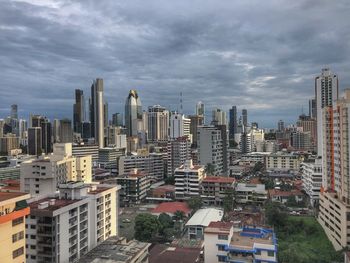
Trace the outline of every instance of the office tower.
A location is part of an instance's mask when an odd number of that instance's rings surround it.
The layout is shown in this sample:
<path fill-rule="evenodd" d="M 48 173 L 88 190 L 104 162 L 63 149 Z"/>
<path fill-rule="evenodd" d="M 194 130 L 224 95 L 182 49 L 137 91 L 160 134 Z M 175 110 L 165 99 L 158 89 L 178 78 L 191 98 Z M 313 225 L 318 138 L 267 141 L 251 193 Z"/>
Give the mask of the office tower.
<path fill-rule="evenodd" d="M 188 137 L 178 137 L 174 139 L 170 139 L 167 144 L 167 177 L 175 176 L 174 175 L 174 170 L 184 164 L 186 160 L 190 159 L 190 151 L 191 145 L 190 141 Z"/>
<path fill-rule="evenodd" d="M 114 113 L 112 116 L 112 125 L 115 126 L 123 126 L 123 115 L 120 113 Z"/>
<path fill-rule="evenodd" d="M 41 127 L 41 123 L 45 121 L 46 117 L 44 116 L 38 115 L 34 115 L 30 114 L 30 127 Z"/>
<path fill-rule="evenodd" d="M 309 117 L 312 118 L 316 119 L 316 101 L 313 97 L 313 99 L 310 99 L 309 102 Z"/>
<path fill-rule="evenodd" d="M 196 105 L 196 110 L 195 114 L 201 116 L 205 117 L 205 106 L 203 102 L 199 101 Z"/>
<path fill-rule="evenodd" d="M 237 120 L 237 110 L 236 106 L 232 106 L 232 107 L 229 111 L 229 137 L 230 139 L 234 139 L 234 136 L 237 132 L 238 121 Z"/>
<path fill-rule="evenodd" d="M 169 127 L 169 111 L 167 110 L 163 107 L 159 105 L 153 105 L 155 106 L 150 106 L 148 109 L 148 140 L 151 142 L 167 141 L 168 137 Z"/>
<path fill-rule="evenodd" d="M 86 185 L 81 182 L 68 182 L 60 185 L 58 194 L 53 193 L 49 196 L 38 198 L 29 203 L 30 209 L 30 215 L 26 220 L 28 234 L 26 240 L 28 247 L 26 252 L 27 256 L 26 263 L 47 262 L 78 262 L 81 257 L 110 237 L 118 235 L 118 211 L 119 207 L 118 196 L 119 186 L 107 185 Z"/>
<path fill-rule="evenodd" d="M 96 144 L 98 144 L 100 148 L 104 148 L 104 126 L 105 116 L 104 111 L 105 105 L 104 107 L 103 90 L 103 79 L 101 79 L 97 78 L 93 83 L 91 87 L 91 101 L 90 116 L 92 137 L 96 138 L 95 139 Z"/>
<path fill-rule="evenodd" d="M 248 125 L 248 116 L 247 109 L 242 109 L 242 125 L 245 127 L 249 126 Z"/>
<path fill-rule="evenodd" d="M 350 234 L 349 223 L 350 225 L 350 180 L 349 176 L 350 172 L 349 154 L 350 150 L 350 143 L 349 139 L 350 131 L 350 90 L 346 90 L 344 98 L 334 101 L 332 105 L 326 106 L 322 109 L 322 121 L 323 129 L 322 133 L 323 137 L 321 143 L 323 147 L 322 158 L 322 186 L 320 196 L 320 200 L 318 220 L 336 250 L 340 250 L 344 248 L 349 248 L 348 242 Z M 317 112 L 317 122 L 320 117 L 319 112 Z M 332 80 L 335 75 L 330 75 Z M 327 96 L 331 96 L 329 92 Z"/>
<path fill-rule="evenodd" d="M 72 143 L 68 143 L 64 144 L 54 144 L 53 155 L 41 156 L 37 158 L 22 162 L 20 169 L 20 185 L 21 191 L 29 193 L 33 196 L 37 196 L 41 195 L 54 193 L 57 189 L 58 184 L 70 181 L 82 181 L 86 183 L 91 183 L 92 179 L 92 156 L 87 156 L 77 157 L 72 155 Z"/>
<path fill-rule="evenodd" d="M 4 129 L 5 121 L 2 119 L 0 119 L 0 137 L 3 137 L 4 133 Z"/>
<path fill-rule="evenodd" d="M 189 139 L 190 137 L 190 126 L 191 120 L 187 118 L 182 114 L 178 113 L 174 112 L 176 113 L 172 113 L 170 117 L 170 131 L 169 135 L 171 139 L 180 137 L 187 136 Z"/>
<path fill-rule="evenodd" d="M 61 119 L 60 122 L 59 129 L 59 133 L 60 143 L 72 143 L 73 141 L 73 137 L 72 124 L 70 119 Z"/>
<path fill-rule="evenodd" d="M 198 149 L 198 158 L 199 164 L 206 166 L 206 165 L 211 164 L 213 167 L 213 175 L 222 175 L 224 171 L 223 148 L 223 142 L 221 129 L 214 126 L 199 126 L 198 129 L 197 145 Z"/>
<path fill-rule="evenodd" d="M 279 132 L 283 132 L 285 128 L 284 121 L 283 120 L 279 120 L 278 123 L 278 130 Z"/>
<path fill-rule="evenodd" d="M 26 120 L 24 119 L 20 119 L 19 122 L 19 135 L 20 139 L 24 140 L 27 139 L 27 133 L 28 125 Z"/>
<path fill-rule="evenodd" d="M 42 122 L 41 123 L 42 142 L 42 149 L 43 153 L 47 154 L 52 152 L 52 132 L 51 123 L 46 119 Z"/>
<path fill-rule="evenodd" d="M 16 104 L 12 104 L 14 105 L 11 105 L 11 119 L 18 119 L 18 106 Z"/>
<path fill-rule="evenodd" d="M 252 133 L 248 132 L 247 133 L 244 129 L 243 132 L 240 134 L 239 143 L 240 152 L 243 154 L 252 152 Z"/>
<path fill-rule="evenodd" d="M 84 116 L 85 110 L 85 106 L 84 101 L 85 103 L 84 97 L 83 90 L 77 89 L 75 91 L 75 103 L 73 107 L 73 129 L 75 133 L 81 133 L 82 123 L 85 119 Z"/>
<path fill-rule="evenodd" d="M 91 138 L 92 137 L 91 134 L 91 123 L 89 122 L 84 122 L 83 121 L 82 126 L 81 136 L 83 140 L 87 140 Z"/>
<path fill-rule="evenodd" d="M 31 196 L 28 194 L 17 192 L 0 192 L 0 229 L 1 233 L 0 244 L 0 258 L 2 263 L 22 262 L 26 262 L 26 246 L 25 237 L 27 231 L 25 225 L 26 221 L 25 217 L 29 214 L 30 210 L 26 202 Z"/>
<path fill-rule="evenodd" d="M 59 135 L 60 131 L 60 120 L 58 119 L 54 119 L 53 123 L 52 134 L 53 139 L 53 143 L 59 143 L 60 141 Z"/>
<path fill-rule="evenodd" d="M 107 129 L 107 141 L 108 145 L 112 145 L 117 146 L 115 147 L 119 149 L 127 147 L 126 142 L 127 141 L 126 134 L 123 134 L 124 130 L 119 126 L 109 126 Z"/>
<path fill-rule="evenodd" d="M 192 136 L 192 147 L 195 148 L 197 147 L 197 141 L 198 127 L 204 125 L 204 116 L 198 115 L 190 115 L 189 118 L 191 122 L 190 123 L 190 133 Z"/>
<path fill-rule="evenodd" d="M 178 200 L 185 200 L 190 198 L 194 196 L 200 196 L 200 186 L 202 182 L 205 177 L 205 169 L 204 165 L 198 165 L 194 166 L 191 160 L 187 160 L 184 164 L 179 167 L 175 169 L 174 173 L 175 179 L 175 198 Z"/>
<path fill-rule="evenodd" d="M 127 130 L 127 136 L 137 136 L 138 132 L 137 128 L 139 124 L 137 123 L 142 122 L 142 106 L 140 98 L 136 90 L 130 90 L 129 94 L 126 100 L 125 107 L 125 126 Z"/>
<path fill-rule="evenodd" d="M 316 150 L 317 136 L 317 128 L 316 119 L 313 118 L 309 116 L 304 115 L 300 115 L 298 120 L 296 123 L 296 124 L 299 129 L 301 128 L 303 132 L 310 132 L 311 136 L 311 150 L 314 151 Z"/>
<path fill-rule="evenodd" d="M 0 155 L 11 155 L 11 152 L 16 149 L 19 149 L 19 136 L 18 138 L 16 134 L 13 134 L 9 133 L 0 138 Z"/>
<path fill-rule="evenodd" d="M 295 150 L 300 151 L 312 151 L 311 132 L 297 131 L 295 131 L 291 133 L 291 145 Z"/>
<path fill-rule="evenodd" d="M 28 128 L 28 154 L 31 155 L 41 155 L 42 153 L 42 144 L 41 139 L 42 141 L 41 131 L 41 127 L 30 127 L 32 128 Z"/>
<path fill-rule="evenodd" d="M 108 104 L 106 101 L 104 104 L 104 128 L 108 127 L 109 123 L 109 115 L 108 108 Z"/>
<path fill-rule="evenodd" d="M 319 156 L 322 156 L 322 148 L 323 128 L 322 109 L 326 107 L 332 107 L 333 101 L 338 99 L 338 79 L 337 75 L 332 73 L 329 68 L 323 68 L 321 75 L 315 78 L 315 89 L 316 107 L 317 129 L 317 152 Z"/>
<path fill-rule="evenodd" d="M 98 145 L 80 144 L 73 144 L 72 149 L 72 155 L 76 157 L 79 157 L 92 156 L 92 160 L 93 164 L 97 164 L 99 157 L 99 149 Z"/>
<path fill-rule="evenodd" d="M 212 125 L 227 125 L 227 121 L 226 112 L 221 110 L 217 108 L 212 111 Z"/>

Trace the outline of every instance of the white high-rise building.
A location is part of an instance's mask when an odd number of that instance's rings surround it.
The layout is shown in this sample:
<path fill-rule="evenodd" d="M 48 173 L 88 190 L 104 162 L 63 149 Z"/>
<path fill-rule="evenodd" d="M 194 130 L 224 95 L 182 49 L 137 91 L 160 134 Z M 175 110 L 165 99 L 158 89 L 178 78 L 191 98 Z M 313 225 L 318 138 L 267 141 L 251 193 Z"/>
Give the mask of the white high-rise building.
<path fill-rule="evenodd" d="M 316 159 L 312 159 L 306 160 L 302 163 L 301 162 L 302 174 L 302 178 L 303 188 L 307 195 L 309 196 L 311 205 L 313 206 L 316 205 L 319 199 L 321 186 L 322 186 L 322 161 L 321 157 Z"/>
<path fill-rule="evenodd" d="M 220 129 L 214 126 L 199 126 L 198 129 L 197 140 L 198 146 L 197 144 L 198 150 L 198 158 L 199 164 L 206 166 L 208 164 L 212 164 L 214 169 L 214 175 L 222 175 L 224 171 L 223 142 L 222 133 Z"/>
<path fill-rule="evenodd" d="M 188 136 L 186 137 L 190 138 L 190 128 L 191 120 L 187 118 L 182 114 L 176 112 L 172 114 L 170 118 L 170 132 L 169 134 L 171 139 L 175 139 L 181 137 Z"/>
<path fill-rule="evenodd" d="M 91 118 L 92 130 L 92 134 L 95 139 L 95 142 L 99 145 L 99 149 L 104 147 L 104 122 L 105 117 L 104 110 L 104 105 L 103 90 L 104 92 L 103 83 L 103 79 L 101 79 L 97 78 L 93 83 L 91 89 L 91 103 L 92 101 L 91 110 Z"/>
<path fill-rule="evenodd" d="M 196 115 L 203 116 L 204 118 L 205 114 L 205 106 L 203 102 L 199 101 L 196 105 Z"/>
<path fill-rule="evenodd" d="M 167 141 L 169 132 L 169 111 L 167 110 L 163 107 L 159 105 L 153 105 L 155 106 L 150 106 L 148 109 L 148 140 L 151 142 Z"/>
<path fill-rule="evenodd" d="M 136 90 L 130 90 L 125 104 L 125 126 L 127 130 L 127 136 L 137 136 L 139 129 L 138 127 L 140 122 L 142 122 L 143 119 L 142 108 L 141 100 Z"/>
<path fill-rule="evenodd" d="M 315 78 L 315 87 L 316 107 L 317 129 L 317 152 L 319 156 L 322 156 L 322 148 L 323 128 L 322 109 L 326 107 L 332 107 L 333 101 L 338 99 L 338 76 L 332 73 L 329 68 L 323 68 L 321 75 Z"/>
<path fill-rule="evenodd" d="M 167 177 L 170 177 L 174 175 L 174 173 L 175 169 L 186 163 L 184 162 L 190 158 L 191 143 L 189 139 L 185 136 L 186 137 L 177 137 L 179 138 L 169 140 L 167 146 Z"/>
<path fill-rule="evenodd" d="M 217 108 L 212 111 L 212 124 L 215 125 L 227 125 L 227 117 L 226 112 L 220 109 Z"/>
<path fill-rule="evenodd" d="M 30 209 L 30 215 L 26 220 L 27 229 L 26 238 L 26 243 L 28 247 L 26 251 L 27 259 L 27 263 L 42 262 L 75 262 L 82 256 L 99 244 L 110 237 L 118 234 L 118 191 L 121 186 L 101 185 L 87 185 L 80 182 L 71 182 L 59 185 L 59 194 L 52 193 L 44 197 L 41 197 L 29 203 Z"/>
<path fill-rule="evenodd" d="M 69 181 L 82 181 L 86 183 L 91 183 L 92 179 L 92 161 L 91 156 L 75 157 L 72 156 L 72 144 L 67 143 L 65 144 L 54 144 L 53 154 L 38 157 L 21 163 L 20 170 L 20 188 L 22 192 L 26 192 L 31 194 L 31 196 L 36 196 L 53 193 L 56 191 L 59 184 Z"/>

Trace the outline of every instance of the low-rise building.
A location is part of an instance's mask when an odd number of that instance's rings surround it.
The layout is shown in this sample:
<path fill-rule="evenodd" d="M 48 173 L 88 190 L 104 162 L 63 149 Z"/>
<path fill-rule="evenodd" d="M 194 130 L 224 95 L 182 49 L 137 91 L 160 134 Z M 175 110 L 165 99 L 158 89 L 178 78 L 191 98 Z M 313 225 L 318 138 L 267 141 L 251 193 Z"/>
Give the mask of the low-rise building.
<path fill-rule="evenodd" d="M 59 195 L 55 195 L 39 198 L 30 203 L 30 215 L 26 220 L 27 228 L 26 244 L 28 245 L 27 254 L 27 263 L 44 262 L 74 262 L 93 248 L 108 238 L 117 235 L 118 217 L 118 201 L 117 192 L 120 187 L 107 185 L 87 185 L 81 182 L 70 182 L 59 186 Z"/>
<path fill-rule="evenodd" d="M 135 170 L 123 175 L 117 177 L 117 184 L 121 186 L 120 196 L 120 200 L 125 204 L 132 203 L 139 203 L 146 198 L 146 197 L 151 185 L 151 181 L 149 175 L 146 173 L 135 169 Z"/>
<path fill-rule="evenodd" d="M 291 198 L 293 198 L 297 204 L 303 201 L 304 199 L 304 194 L 300 191 L 299 190 L 283 191 L 275 189 L 270 189 L 268 192 L 269 197 L 272 201 L 279 202 L 285 204 Z"/>
<path fill-rule="evenodd" d="M 177 200 L 183 200 L 188 199 L 194 196 L 200 196 L 200 186 L 202 181 L 205 177 L 205 170 L 204 166 L 198 165 L 193 165 L 192 160 L 187 160 L 185 164 L 176 169 L 174 173 L 175 175 L 175 196 Z"/>
<path fill-rule="evenodd" d="M 265 189 L 265 185 L 263 184 L 253 184 L 238 183 L 235 187 L 235 195 L 236 201 L 237 203 L 246 204 L 263 204 L 267 199 L 267 192 Z"/>
<path fill-rule="evenodd" d="M 189 207 L 186 202 L 165 202 L 160 204 L 151 211 L 151 213 L 158 216 L 163 213 L 165 213 L 172 217 L 176 214 L 175 213 L 179 211 L 183 213 L 185 217 L 189 217 L 191 213 L 192 210 Z"/>
<path fill-rule="evenodd" d="M 30 198 L 30 195 L 26 193 L 16 192 L 0 192 L 0 259 L 2 263 L 19 263 L 26 262 L 25 254 L 26 252 L 26 248 L 25 237 L 26 233 L 25 224 L 25 217 L 29 214 L 30 210 L 27 204 L 26 200 Z"/>
<path fill-rule="evenodd" d="M 262 263 L 264 262 L 277 263 L 277 240 L 275 234 L 272 229 L 250 227 L 246 227 L 237 229 L 233 227 L 233 223 L 227 222 L 211 222 L 204 231 L 204 263 L 229 262 L 251 262 Z"/>
<path fill-rule="evenodd" d="M 134 240 L 127 242 L 125 238 L 119 238 L 115 236 L 109 238 L 103 242 L 79 259 L 78 263 L 121 263 L 119 262 L 128 263 L 148 263 L 149 251 L 150 243 L 146 243 Z"/>
<path fill-rule="evenodd" d="M 303 155 L 298 154 L 296 153 L 278 152 L 269 155 L 265 157 L 265 161 L 266 169 L 269 170 L 293 170 L 298 171 L 300 170 L 300 166 L 302 162 L 304 159 Z"/>
<path fill-rule="evenodd" d="M 229 191 L 233 191 L 235 179 L 234 178 L 218 176 L 207 176 L 207 177 L 203 179 L 201 186 L 201 196 L 203 199 L 205 204 L 210 205 L 221 205 L 224 197 L 228 194 Z"/>
<path fill-rule="evenodd" d="M 224 211 L 222 209 L 214 208 L 202 208 L 204 209 L 199 209 L 188 221 L 185 226 L 186 226 L 188 234 L 188 238 L 191 239 L 203 239 L 204 235 L 204 229 L 213 221 L 221 221 L 224 215 Z"/>
<path fill-rule="evenodd" d="M 175 186 L 173 185 L 161 185 L 154 188 L 153 189 L 151 185 L 151 190 L 150 190 L 148 195 L 146 198 L 147 201 L 156 203 L 159 202 L 169 202 L 174 200 L 175 198 Z"/>

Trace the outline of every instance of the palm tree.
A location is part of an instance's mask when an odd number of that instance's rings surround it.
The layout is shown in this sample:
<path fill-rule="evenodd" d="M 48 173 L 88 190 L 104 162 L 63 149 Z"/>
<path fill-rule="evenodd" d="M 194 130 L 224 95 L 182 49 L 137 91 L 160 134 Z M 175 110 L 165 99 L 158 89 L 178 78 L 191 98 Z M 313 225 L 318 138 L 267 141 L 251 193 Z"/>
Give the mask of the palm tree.
<path fill-rule="evenodd" d="M 183 211 L 181 211 L 177 210 L 174 214 L 174 219 L 177 221 L 182 221 L 184 219 L 185 215 Z"/>

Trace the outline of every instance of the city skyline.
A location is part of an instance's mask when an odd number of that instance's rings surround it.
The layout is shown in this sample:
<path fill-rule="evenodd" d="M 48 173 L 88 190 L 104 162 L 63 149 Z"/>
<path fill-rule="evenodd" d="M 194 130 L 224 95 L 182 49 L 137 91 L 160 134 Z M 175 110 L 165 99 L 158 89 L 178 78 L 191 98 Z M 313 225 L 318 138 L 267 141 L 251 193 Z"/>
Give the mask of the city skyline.
<path fill-rule="evenodd" d="M 249 110 L 250 121 L 257 121 L 265 127 L 275 127 L 278 120 L 282 119 L 287 123 L 294 122 L 303 109 L 306 114 L 308 99 L 313 97 L 314 79 L 324 67 L 330 67 L 332 71 L 338 74 L 340 81 L 339 92 L 350 86 L 350 66 L 346 63 L 350 55 L 348 43 L 349 36 L 347 15 L 350 6 L 345 0 L 330 4 L 324 1 L 314 1 L 251 3 L 217 3 L 213 1 L 200 2 L 201 12 L 197 12 L 199 2 L 190 3 L 183 1 L 170 4 L 152 0 L 148 6 L 140 2 L 126 3 L 115 1 L 105 1 L 104 5 L 78 2 L 26 0 L 22 1 L 8 1 L 0 3 L 0 35 L 2 54 L 1 66 L 3 87 L 0 92 L 0 116 L 7 115 L 10 104 L 18 104 L 20 117 L 24 113 L 44 114 L 50 118 L 72 118 L 71 109 L 74 99 L 74 89 L 83 89 L 86 93 L 93 79 L 100 77 L 105 80 L 105 97 L 109 104 L 109 112 L 123 112 L 125 97 L 130 89 L 137 89 L 145 106 L 160 104 L 173 111 L 180 108 L 180 92 L 183 93 L 184 113 L 192 114 L 199 99 L 205 103 L 208 116 L 212 108 L 219 107 L 227 112 L 232 105 Z M 324 16 L 333 18 L 325 21 Z"/>

